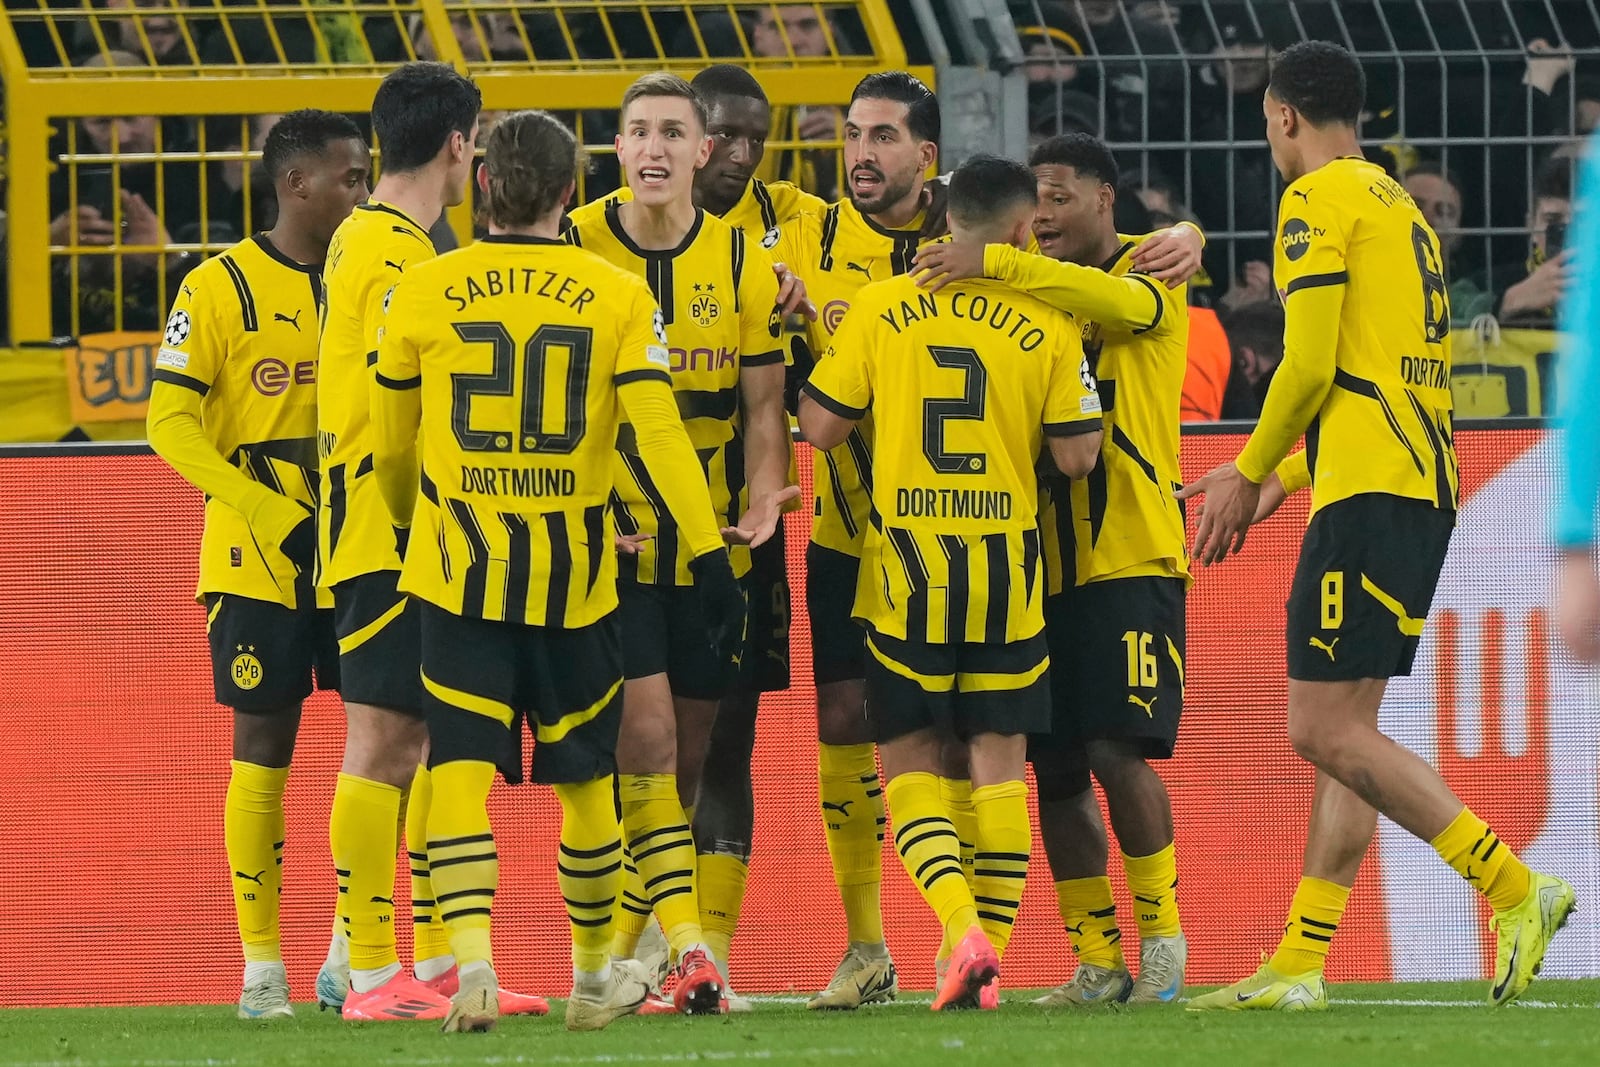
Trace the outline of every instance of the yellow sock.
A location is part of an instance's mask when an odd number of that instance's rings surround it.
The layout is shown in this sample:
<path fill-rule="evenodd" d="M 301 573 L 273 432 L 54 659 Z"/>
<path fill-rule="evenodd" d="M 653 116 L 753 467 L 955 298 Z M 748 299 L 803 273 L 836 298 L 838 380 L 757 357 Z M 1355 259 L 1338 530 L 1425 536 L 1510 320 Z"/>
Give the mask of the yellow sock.
<path fill-rule="evenodd" d="M 232 879 L 239 932 L 246 963 L 281 961 L 279 916 L 284 825 L 283 796 L 289 769 L 271 768 L 234 760 L 224 805 L 224 838 Z"/>
<path fill-rule="evenodd" d="M 632 958 L 637 950 L 638 943 L 649 923 L 652 907 L 637 868 L 624 843 L 622 877 L 622 886 L 612 916 L 612 954 L 620 958 Z"/>
<path fill-rule="evenodd" d="M 1175 844 L 1170 844 L 1156 853 L 1142 858 L 1123 854 L 1123 863 L 1141 938 L 1178 936 L 1181 930 L 1176 898 L 1177 875 L 1175 861 Z"/>
<path fill-rule="evenodd" d="M 676 775 L 670 774 L 618 775 L 618 793 L 621 799 L 622 822 L 632 858 L 675 957 L 704 939 L 700 924 L 696 888 L 696 856 L 692 835 L 677 793 Z"/>
<path fill-rule="evenodd" d="M 1520 904 L 1530 890 L 1531 879 L 1529 869 L 1504 845 L 1487 824 L 1464 807 L 1461 812 L 1431 843 L 1441 857 L 1487 899 L 1494 910 L 1502 911 Z"/>
<path fill-rule="evenodd" d="M 1110 881 L 1106 876 L 1059 881 L 1055 883 L 1060 914 L 1074 952 L 1080 963 L 1106 968 L 1122 967 L 1125 963 L 1120 943 L 1121 933 L 1117 923 Z"/>
<path fill-rule="evenodd" d="M 939 783 L 941 799 L 958 836 L 963 872 L 970 887 L 974 887 L 973 867 L 975 843 L 977 835 L 977 817 L 973 805 L 971 781 L 966 779 L 955 779 L 939 776 Z M 953 948 L 946 937 L 942 939 L 935 959 L 942 960 L 948 958 Z"/>
<path fill-rule="evenodd" d="M 736 856 L 717 853 L 703 853 L 698 856 L 698 894 L 700 905 L 700 921 L 705 940 L 716 959 L 726 967 L 731 951 L 731 942 L 735 932 L 745 892 L 748 874 L 748 863 Z"/>
<path fill-rule="evenodd" d="M 458 967 L 474 963 L 492 963 L 490 940 L 492 903 L 498 880 L 498 856 L 487 812 L 487 802 L 497 767 L 490 761 L 454 760 L 431 768 L 433 789 L 427 825 L 427 851 L 432 884 Z"/>
<path fill-rule="evenodd" d="M 571 929 L 573 967 L 578 971 L 599 972 L 605 968 L 612 942 L 611 917 L 623 881 L 621 831 L 615 808 L 615 783 L 610 775 L 590 782 L 554 786 L 563 814 L 557 869 L 559 886 L 564 899 Z"/>
<path fill-rule="evenodd" d="M 1025 783 L 1019 780 L 971 789 L 970 794 L 976 828 L 972 890 L 981 926 L 998 953 L 1003 956 L 1011 934 L 1024 889 L 1032 842 Z"/>
<path fill-rule="evenodd" d="M 819 746 L 819 789 L 827 847 L 844 908 L 849 941 L 878 944 L 884 941 L 881 907 L 882 843 L 886 823 L 883 797 L 871 744 L 841 746 L 823 744 Z"/>
<path fill-rule="evenodd" d="M 433 791 L 431 773 L 425 766 L 418 765 L 405 804 L 405 837 L 410 868 L 414 939 L 413 960 L 417 964 L 451 955 L 449 935 L 436 902 L 431 882 L 427 851 L 427 826 Z"/>
<path fill-rule="evenodd" d="M 1283 937 L 1268 964 L 1281 975 L 1300 975 L 1323 970 L 1328 952 L 1349 897 L 1350 889 L 1322 879 L 1302 877 L 1293 898 Z"/>
<path fill-rule="evenodd" d="M 393 786 L 341 772 L 338 776 L 330 818 L 330 847 L 343 898 L 340 912 L 345 921 L 352 969 L 376 970 L 398 963 L 393 929 L 396 839 L 394 835 L 398 822 L 401 790 Z"/>
<path fill-rule="evenodd" d="M 907 872 L 937 916 L 950 943 L 957 943 L 979 920 L 972 893 L 962 875 L 958 837 L 940 799 L 937 777 L 931 773 L 915 772 L 897 776 L 887 784 L 888 803 L 895 819 L 895 845 Z"/>

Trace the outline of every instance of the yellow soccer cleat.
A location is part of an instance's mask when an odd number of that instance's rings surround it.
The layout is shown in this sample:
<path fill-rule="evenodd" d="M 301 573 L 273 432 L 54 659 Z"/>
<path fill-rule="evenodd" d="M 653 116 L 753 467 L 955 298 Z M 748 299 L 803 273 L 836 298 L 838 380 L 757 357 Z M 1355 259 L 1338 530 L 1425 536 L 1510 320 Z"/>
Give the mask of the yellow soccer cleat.
<path fill-rule="evenodd" d="M 1530 891 L 1518 906 L 1495 914 L 1490 922 L 1498 937 L 1496 970 L 1489 1001 L 1496 1006 L 1510 1003 L 1524 991 L 1540 971 L 1545 954 L 1553 937 L 1565 924 L 1575 905 L 1575 892 L 1569 884 L 1557 877 L 1535 873 L 1530 876 Z"/>
<path fill-rule="evenodd" d="M 1321 971 L 1315 971 L 1293 976 L 1280 974 L 1264 961 L 1259 970 L 1252 976 L 1227 987 L 1190 999 L 1185 1007 L 1190 1011 L 1241 1011 L 1260 1010 L 1283 1011 L 1325 1011 L 1328 1005 L 1325 983 Z"/>
<path fill-rule="evenodd" d="M 650 994 L 650 976 L 643 965 L 633 960 L 613 961 L 607 981 L 595 988 L 576 987 L 565 1005 L 565 1028 L 575 1031 L 592 1031 L 602 1029 L 618 1018 L 636 1013 Z"/>
<path fill-rule="evenodd" d="M 449 1000 L 449 1009 L 441 1028 L 445 1032 L 486 1032 L 494 1029 L 500 1016 L 498 981 L 492 969 L 485 966 L 474 968 L 460 977 L 458 990 Z"/>

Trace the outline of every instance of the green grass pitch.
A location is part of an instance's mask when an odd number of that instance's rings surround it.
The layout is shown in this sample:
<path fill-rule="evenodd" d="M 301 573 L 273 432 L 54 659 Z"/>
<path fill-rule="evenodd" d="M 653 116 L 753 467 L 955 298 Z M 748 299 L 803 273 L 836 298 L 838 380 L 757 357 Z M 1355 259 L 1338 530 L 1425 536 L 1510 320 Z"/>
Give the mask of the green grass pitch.
<path fill-rule="evenodd" d="M 599 1034 L 570 1034 L 561 1027 L 559 1003 L 547 1019 L 504 1019 L 495 1033 L 443 1036 L 430 1024 L 347 1024 L 311 1005 L 297 1005 L 297 1018 L 269 1024 L 237 1021 L 232 1006 L 113 1009 L 0 1010 L 0 1064 L 34 1067 L 222 1067 L 251 1064 L 491 1065 L 814 1064 L 908 1067 L 947 1063 L 993 1064 L 1014 1067 L 1061 1063 L 1114 1067 L 1413 1067 L 1552 1067 L 1600 1064 L 1600 980 L 1537 982 L 1520 1005 L 1491 1010 L 1484 1001 L 1487 983 L 1334 986 L 1331 1010 L 1322 1015 L 1194 1015 L 1176 1005 L 1091 1013 L 1035 1009 L 1024 992 L 1007 991 L 1000 1013 L 931 1014 L 926 994 L 854 1013 L 808 1013 L 798 998 L 760 998 L 753 1014 L 725 1018 L 625 1018 Z"/>

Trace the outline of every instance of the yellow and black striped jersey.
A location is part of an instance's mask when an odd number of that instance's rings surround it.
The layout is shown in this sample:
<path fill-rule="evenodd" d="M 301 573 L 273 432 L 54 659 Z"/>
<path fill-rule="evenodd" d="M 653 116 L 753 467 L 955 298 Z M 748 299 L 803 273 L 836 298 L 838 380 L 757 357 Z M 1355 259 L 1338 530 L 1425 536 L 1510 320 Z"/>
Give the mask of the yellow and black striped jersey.
<path fill-rule="evenodd" d="M 748 183 L 744 193 L 734 206 L 719 217 L 729 225 L 743 232 L 748 243 L 759 244 L 770 251 L 776 248 L 788 223 L 801 214 L 819 214 L 827 208 L 826 202 L 786 181 L 766 182 L 756 179 Z M 625 186 L 610 194 L 573 210 L 568 217 L 568 226 L 592 225 L 610 205 L 632 201 L 631 189 Z"/>
<path fill-rule="evenodd" d="M 1358 494 L 1379 493 L 1426 501 L 1443 510 L 1458 507 L 1459 473 L 1452 428 L 1450 312 L 1438 240 L 1410 196 L 1378 166 L 1360 158 L 1339 158 L 1297 179 L 1285 189 L 1280 205 L 1274 278 L 1285 306 L 1285 355 L 1270 388 L 1259 424 L 1237 462 L 1251 480 L 1265 479 L 1304 430 L 1312 483 L 1312 511 Z"/>
<path fill-rule="evenodd" d="M 777 254 L 805 281 L 810 299 L 818 310 L 818 320 L 807 324 L 806 343 L 813 354 L 826 351 L 859 290 L 865 285 L 908 273 L 920 240 L 921 214 L 900 230 L 887 229 L 860 213 L 847 198 L 829 206 L 822 214 L 800 215 L 795 226 L 787 228 Z M 814 502 L 812 540 L 821 546 L 853 556 L 860 556 L 866 531 L 871 491 L 874 418 L 869 411 L 845 443 L 823 454 L 826 463 L 813 466 Z"/>
<path fill-rule="evenodd" d="M 175 299 L 155 365 L 148 420 L 151 445 L 183 477 L 206 494 L 204 531 L 201 542 L 198 594 L 227 593 L 297 608 L 311 597 L 310 572 L 302 575 L 280 550 L 281 541 L 316 507 L 316 386 L 318 375 L 317 322 L 322 295 L 321 266 L 297 264 L 273 246 L 264 234 L 256 234 L 188 273 Z"/>
<path fill-rule="evenodd" d="M 1060 262 L 1002 245 L 989 245 L 985 257 L 985 272 L 1075 315 L 1082 328 L 1083 347 L 1103 405 L 1104 440 L 1096 467 L 1081 480 L 1046 475 L 1046 500 L 1041 501 L 1048 593 L 1098 580 L 1143 576 L 1189 578 L 1184 516 L 1173 494 L 1182 483 L 1179 460 L 1182 387 L 1187 369 L 1188 317 L 1185 285 L 1172 288 L 1132 272 L 1131 252 L 1152 235 L 1120 237 L 1117 251 L 1098 268 Z"/>
<path fill-rule="evenodd" d="M 1005 643 L 1033 637 L 1044 625 L 1036 466 L 1046 434 L 1062 436 L 1101 429 L 1100 401 L 1085 365 L 1079 327 L 1071 316 L 1018 289 L 987 279 L 958 282 L 932 295 L 905 276 L 861 288 L 805 388 L 809 396 L 836 414 L 853 420 L 873 410 L 877 429 L 869 523 L 854 613 L 878 632 L 901 639 L 934 643 Z"/>
<path fill-rule="evenodd" d="M 693 225 L 676 249 L 643 250 L 627 234 L 620 215 L 621 205 L 614 204 L 589 222 L 568 228 L 566 239 L 646 281 L 658 302 L 669 350 L 672 384 L 682 419 L 701 461 L 720 525 L 731 526 L 739 520 L 745 485 L 742 439 L 738 430 L 741 367 L 781 364 L 781 317 L 776 309 L 777 282 L 768 253 L 746 241 L 742 232 L 697 208 Z M 613 517 L 621 533 L 652 535 L 630 561 L 638 581 L 648 584 L 691 585 L 690 554 L 644 465 L 632 426 L 626 422 L 617 438 L 616 491 L 612 499 Z M 749 568 L 749 550 L 738 545 L 730 551 L 735 573 L 742 576 Z"/>
<path fill-rule="evenodd" d="M 373 478 L 370 416 L 373 370 L 377 356 L 377 335 L 385 297 L 404 271 L 436 256 L 425 226 L 388 204 L 369 199 L 338 227 L 330 245 L 325 276 L 326 296 L 321 334 L 317 424 L 321 487 L 319 515 L 318 584 L 325 587 L 368 573 L 401 569 L 392 524 Z"/>
<path fill-rule="evenodd" d="M 400 589 L 460 615 L 537 626 L 579 629 L 615 609 L 617 565 L 607 508 L 616 475 L 615 444 L 624 409 L 641 442 L 641 471 L 681 526 L 686 556 L 722 550 L 719 529 L 702 474 L 672 400 L 668 352 L 654 299 L 643 281 L 593 254 L 552 239 L 494 235 L 409 270 L 393 292 L 381 332 L 373 414 L 378 481 L 396 518 L 414 506 Z M 415 461 L 419 425 L 421 441 L 420 478 Z"/>

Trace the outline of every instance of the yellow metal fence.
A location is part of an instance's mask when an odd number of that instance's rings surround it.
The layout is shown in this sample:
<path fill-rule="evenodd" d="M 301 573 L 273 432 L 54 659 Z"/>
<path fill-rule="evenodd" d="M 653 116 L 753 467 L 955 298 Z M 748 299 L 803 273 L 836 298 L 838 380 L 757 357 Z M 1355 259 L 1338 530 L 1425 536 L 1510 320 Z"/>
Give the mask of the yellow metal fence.
<path fill-rule="evenodd" d="M 17 341 L 159 327 L 180 278 L 195 262 L 270 222 L 271 195 L 255 165 L 271 116 L 306 106 L 365 115 L 381 77 L 399 63 L 419 58 L 449 62 L 482 87 L 486 115 L 529 106 L 557 111 L 569 120 L 597 162 L 578 193 L 582 201 L 609 191 L 618 181 L 611 143 L 620 95 L 639 73 L 664 69 L 690 76 L 710 63 L 735 62 L 755 74 L 773 105 L 775 127 L 767 153 L 782 174 L 837 173 L 837 167 L 802 166 L 804 155 L 837 153 L 838 139 L 801 139 L 797 129 L 808 109 L 841 107 L 865 73 L 906 67 L 906 52 L 885 1 L 769 3 L 524 0 L 139 0 L 138 6 L 106 7 L 101 0 L 36 0 L 37 9 L 11 3 L 0 25 L 0 74 L 5 88 L 9 333 Z M 449 219 L 458 236 L 470 232 L 469 206 Z"/>

